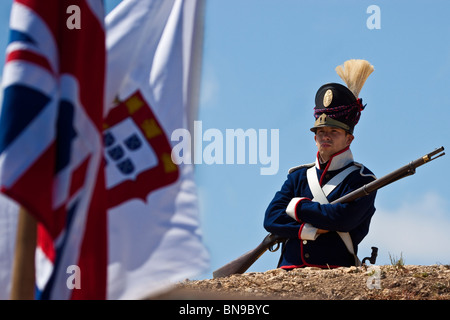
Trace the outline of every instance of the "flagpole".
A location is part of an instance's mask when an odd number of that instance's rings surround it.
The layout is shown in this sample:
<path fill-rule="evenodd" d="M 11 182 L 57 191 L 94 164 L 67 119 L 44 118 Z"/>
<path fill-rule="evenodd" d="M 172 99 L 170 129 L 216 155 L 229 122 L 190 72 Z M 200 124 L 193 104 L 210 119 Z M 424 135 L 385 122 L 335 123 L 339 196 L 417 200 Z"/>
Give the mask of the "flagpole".
<path fill-rule="evenodd" d="M 196 4 L 194 16 L 194 22 L 192 34 L 192 51 L 189 66 L 190 66 L 188 83 L 187 106 L 188 113 L 187 116 L 189 132 L 194 133 L 194 121 L 197 120 L 199 104 L 203 56 L 205 15 L 206 0 L 198 0 Z"/>
<path fill-rule="evenodd" d="M 200 100 L 201 78 L 202 70 L 204 38 L 205 16 L 206 0 L 197 0 L 194 13 L 194 22 L 192 28 L 193 28 L 192 32 L 190 60 L 188 63 L 189 66 L 187 84 L 187 99 L 186 104 L 187 129 L 193 136 L 194 130 L 194 123 L 198 118 L 198 112 Z M 191 154 L 191 163 L 195 163 L 195 155 L 199 152 L 203 152 L 197 150 L 199 147 L 193 139 L 192 143 L 194 147 Z"/>
<path fill-rule="evenodd" d="M 36 220 L 26 209 L 21 206 L 19 210 L 14 260 L 12 274 L 12 284 L 10 296 L 10 300 L 34 300 L 35 282 L 35 251 L 36 247 L 37 225 Z"/>

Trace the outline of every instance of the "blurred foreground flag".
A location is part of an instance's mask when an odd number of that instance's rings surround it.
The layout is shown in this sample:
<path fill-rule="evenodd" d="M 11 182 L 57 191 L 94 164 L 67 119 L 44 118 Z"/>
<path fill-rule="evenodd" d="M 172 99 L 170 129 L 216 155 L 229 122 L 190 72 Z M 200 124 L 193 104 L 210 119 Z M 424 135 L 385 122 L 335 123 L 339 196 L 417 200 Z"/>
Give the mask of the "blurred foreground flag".
<path fill-rule="evenodd" d="M 92 0 L 69 1 L 65 0 L 14 0 L 10 20 L 10 39 L 7 48 L 2 84 L 3 96 L 0 119 L 0 190 L 13 199 L 35 217 L 38 223 L 38 235 L 36 255 L 36 277 L 37 299 L 106 299 L 107 268 L 106 201 L 102 141 L 104 94 L 105 53 L 104 12 L 102 1 Z M 70 278 L 75 271 L 75 278 Z"/>
<path fill-rule="evenodd" d="M 193 166 L 186 164 L 175 165 L 171 158 L 172 143 L 171 135 L 174 130 L 181 128 L 189 129 L 196 113 L 200 76 L 202 45 L 202 18 L 203 0 L 127 0 L 120 3 L 106 18 L 107 44 L 106 117 L 104 123 L 104 135 L 106 170 L 106 186 L 108 195 L 109 247 L 108 282 L 108 299 L 141 299 L 168 289 L 176 282 L 199 274 L 209 267 L 208 253 L 203 244 L 200 229 L 196 187 L 194 180 Z"/>

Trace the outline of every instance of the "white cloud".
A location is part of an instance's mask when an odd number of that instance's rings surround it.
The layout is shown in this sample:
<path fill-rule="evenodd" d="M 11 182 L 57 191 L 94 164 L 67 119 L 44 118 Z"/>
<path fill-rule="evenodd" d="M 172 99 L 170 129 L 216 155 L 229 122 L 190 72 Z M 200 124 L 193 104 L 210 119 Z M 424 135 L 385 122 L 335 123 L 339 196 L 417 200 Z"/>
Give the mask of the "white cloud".
<path fill-rule="evenodd" d="M 402 203 L 398 209 L 390 210 L 383 208 L 378 208 L 373 218 L 369 234 L 362 242 L 359 249 L 364 251 L 359 255 L 362 260 L 361 254 L 365 254 L 370 251 L 371 246 L 379 247 L 377 264 L 382 265 L 391 263 L 389 255 L 399 258 L 402 254 L 406 264 L 427 265 L 439 263 L 446 264 L 450 264 L 450 211 L 447 200 L 440 195 L 433 193 L 427 193 L 407 203 Z"/>

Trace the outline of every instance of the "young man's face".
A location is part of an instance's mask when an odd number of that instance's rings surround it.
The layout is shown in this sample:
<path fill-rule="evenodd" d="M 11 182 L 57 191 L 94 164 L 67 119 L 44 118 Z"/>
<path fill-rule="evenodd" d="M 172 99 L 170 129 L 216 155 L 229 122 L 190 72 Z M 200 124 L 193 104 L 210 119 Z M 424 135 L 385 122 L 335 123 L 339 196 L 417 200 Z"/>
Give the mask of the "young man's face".
<path fill-rule="evenodd" d="M 354 135 L 348 133 L 344 130 L 339 128 L 333 127 L 321 127 L 316 130 L 314 138 L 316 142 L 318 148 L 319 154 L 324 162 L 328 161 L 332 155 L 342 150 L 351 144 L 354 138 Z"/>

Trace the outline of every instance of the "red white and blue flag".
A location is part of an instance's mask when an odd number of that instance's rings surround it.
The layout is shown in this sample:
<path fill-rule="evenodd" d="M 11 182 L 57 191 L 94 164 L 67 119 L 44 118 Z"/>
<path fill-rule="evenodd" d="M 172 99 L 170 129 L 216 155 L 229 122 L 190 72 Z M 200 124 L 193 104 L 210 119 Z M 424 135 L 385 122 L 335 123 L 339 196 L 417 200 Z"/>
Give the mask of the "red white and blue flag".
<path fill-rule="evenodd" d="M 196 275 L 208 268 L 208 253 L 202 242 L 196 189 L 192 164 L 174 164 L 171 151 L 175 143 L 170 140 L 171 133 L 180 128 L 189 129 L 193 122 L 198 100 L 201 61 L 203 0 L 123 0 L 104 21 L 102 2 L 97 0 L 80 0 L 75 2 L 62 0 L 15 0 L 11 14 L 11 35 L 3 77 L 3 102 L 0 117 L 0 189 L 36 217 L 39 223 L 36 256 L 36 285 L 39 299 L 140 299 L 167 289 L 176 282 Z"/>
<path fill-rule="evenodd" d="M 103 139 L 102 134 L 103 126 L 105 59 L 104 11 L 102 2 L 97 0 L 68 1 L 64 0 L 15 0 L 12 6 L 10 22 L 10 39 L 7 49 L 2 82 L 3 100 L 0 118 L 0 177 L 1 191 L 16 201 L 37 219 L 38 223 L 36 290 L 38 299 L 104 299 L 106 295 L 107 236 L 106 199 L 104 176 Z M 81 270 L 75 290 L 69 281 L 73 266 Z"/>

